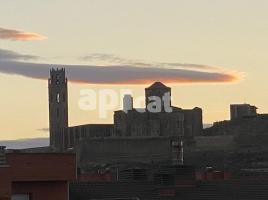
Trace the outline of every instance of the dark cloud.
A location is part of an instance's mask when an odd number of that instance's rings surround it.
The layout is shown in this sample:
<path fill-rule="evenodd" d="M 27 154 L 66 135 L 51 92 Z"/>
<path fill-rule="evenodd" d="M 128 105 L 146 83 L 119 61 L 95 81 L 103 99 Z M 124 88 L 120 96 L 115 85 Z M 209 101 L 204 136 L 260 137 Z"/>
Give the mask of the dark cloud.
<path fill-rule="evenodd" d="M 0 72 L 7 74 L 21 75 L 26 77 L 42 79 L 47 79 L 49 74 L 49 69 L 53 67 L 65 67 L 68 75 L 68 79 L 73 82 L 79 82 L 97 84 L 144 84 L 150 83 L 154 81 L 162 81 L 168 83 L 208 83 L 206 82 L 217 83 L 232 82 L 237 80 L 240 78 L 235 74 L 219 72 L 208 72 L 184 69 L 173 69 L 153 67 L 138 67 L 131 65 L 116 65 L 106 66 L 84 65 L 70 65 L 66 66 L 62 65 L 55 65 L 26 62 L 17 61 L 16 59 L 0 59 Z"/>
<path fill-rule="evenodd" d="M 0 61 L 6 60 L 7 61 L 22 60 L 34 60 L 39 58 L 37 56 L 27 55 L 20 54 L 10 50 L 0 49 Z"/>
<path fill-rule="evenodd" d="M 161 62 L 162 63 L 151 62 L 151 63 L 140 60 L 122 58 L 122 57 L 111 54 L 95 53 L 93 53 L 79 58 L 84 61 L 85 61 L 101 63 L 105 63 L 115 65 L 129 65 L 139 67 L 146 67 L 163 68 L 182 69 L 186 69 L 208 71 L 219 71 L 219 67 L 205 65 L 186 63 L 181 63 L 175 62 L 177 63 Z"/>
<path fill-rule="evenodd" d="M 27 32 L 12 29 L 8 29 L 0 27 L 0 39 L 5 40 L 18 40 L 22 41 L 33 40 L 42 40 L 46 39 L 46 37 L 41 35 L 37 33 Z"/>
<path fill-rule="evenodd" d="M 128 63 L 129 65 L 130 61 L 130 60 L 122 58 L 118 56 L 116 56 L 112 54 L 95 53 L 91 54 L 89 54 L 85 56 L 80 57 L 81 60 L 88 61 L 103 61 L 107 62 L 124 64 Z"/>
<path fill-rule="evenodd" d="M 162 63 L 160 64 L 166 66 L 170 67 L 181 68 L 185 69 L 200 70 L 216 71 L 219 70 L 219 67 L 204 65 L 197 64 L 183 63 Z"/>

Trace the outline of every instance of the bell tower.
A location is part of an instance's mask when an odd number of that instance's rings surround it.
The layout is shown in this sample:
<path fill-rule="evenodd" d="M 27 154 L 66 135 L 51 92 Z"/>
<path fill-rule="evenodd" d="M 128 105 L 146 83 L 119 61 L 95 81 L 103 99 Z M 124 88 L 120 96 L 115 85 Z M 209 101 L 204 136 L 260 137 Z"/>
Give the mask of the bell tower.
<path fill-rule="evenodd" d="M 50 142 L 50 146 L 55 148 L 58 150 L 62 150 L 64 141 L 63 138 L 63 129 L 67 127 L 68 127 L 68 96 L 67 79 L 65 75 L 65 68 L 57 69 L 52 68 L 50 71 L 50 78 L 48 79 L 49 97 L 49 120 Z"/>

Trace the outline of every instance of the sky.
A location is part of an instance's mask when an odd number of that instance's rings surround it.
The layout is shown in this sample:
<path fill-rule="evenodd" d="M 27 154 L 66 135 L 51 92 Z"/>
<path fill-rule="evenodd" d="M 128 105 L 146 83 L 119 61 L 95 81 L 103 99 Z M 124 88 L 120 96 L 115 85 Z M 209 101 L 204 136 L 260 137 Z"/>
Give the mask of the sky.
<path fill-rule="evenodd" d="M 44 1 L 32 0 L 23 1 L 19 0 L 6 1 L 0 0 L 0 89 L 1 93 L 0 108 L 0 140 L 10 140 L 14 139 L 48 137 L 48 100 L 47 81 L 50 67 L 65 67 L 69 81 L 69 125 L 76 125 L 90 123 L 113 123 L 113 111 L 121 107 L 110 110 L 107 118 L 103 119 L 99 117 L 98 110 L 90 111 L 81 110 L 79 106 L 80 93 L 81 89 L 94 89 L 97 93 L 102 89 L 113 89 L 117 92 L 121 89 L 130 89 L 133 93 L 134 99 L 144 95 L 144 89 L 154 81 L 162 81 L 172 88 L 172 105 L 184 108 L 202 107 L 204 123 L 211 123 L 222 120 L 229 119 L 229 105 L 233 103 L 248 103 L 256 105 L 261 113 L 268 113 L 268 88 L 267 83 L 268 65 L 268 1 L 264 0 L 198 0 L 115 0 L 111 1 L 103 0 L 48 0 Z"/>

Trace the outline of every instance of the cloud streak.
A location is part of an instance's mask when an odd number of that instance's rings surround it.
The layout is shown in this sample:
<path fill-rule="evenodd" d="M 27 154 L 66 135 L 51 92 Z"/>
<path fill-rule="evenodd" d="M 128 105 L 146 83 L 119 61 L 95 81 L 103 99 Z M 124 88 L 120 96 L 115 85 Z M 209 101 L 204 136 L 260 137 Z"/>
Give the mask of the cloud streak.
<path fill-rule="evenodd" d="M 47 37 L 44 36 L 37 33 L 29 32 L 19 31 L 21 30 L 8 29 L 0 27 L 0 39 L 4 40 L 8 40 L 17 41 L 15 40 L 22 41 L 39 40 L 43 40 L 47 38 Z"/>
<path fill-rule="evenodd" d="M 108 65 L 127 65 L 139 67 L 150 67 L 159 68 L 180 69 L 186 69 L 190 70 L 207 71 L 209 72 L 214 71 L 221 71 L 221 68 L 219 67 L 205 65 L 186 63 L 175 63 L 163 62 L 159 63 L 155 62 L 147 62 L 140 60 L 128 59 L 124 58 L 112 54 L 94 53 L 93 54 L 89 54 L 85 56 L 80 57 L 79 59 L 83 61 L 88 61 L 92 63 L 100 63 Z"/>
<path fill-rule="evenodd" d="M 29 55 L 21 54 L 17 53 L 13 51 L 2 49 L 0 49 L 0 61 L 9 61 L 26 60 L 35 60 L 39 58 L 38 56 Z"/>
<path fill-rule="evenodd" d="M 147 84 L 156 81 L 162 81 L 166 83 L 230 83 L 239 80 L 239 75 L 234 73 L 214 72 L 208 72 L 188 69 L 184 69 L 151 67 L 137 67 L 134 65 L 111 65 L 107 66 L 85 65 L 71 65 L 67 66 L 59 65 L 54 65 L 19 61 L 22 55 L 9 51 L 9 55 L 13 55 L 11 59 L 1 59 L 1 54 L 7 50 L 2 50 L 0 53 L 0 73 L 18 75 L 38 79 L 47 79 L 49 74 L 49 69 L 53 67 L 65 67 L 68 75 L 68 79 L 73 82 L 96 84 Z M 18 59 L 15 58 L 17 55 Z"/>

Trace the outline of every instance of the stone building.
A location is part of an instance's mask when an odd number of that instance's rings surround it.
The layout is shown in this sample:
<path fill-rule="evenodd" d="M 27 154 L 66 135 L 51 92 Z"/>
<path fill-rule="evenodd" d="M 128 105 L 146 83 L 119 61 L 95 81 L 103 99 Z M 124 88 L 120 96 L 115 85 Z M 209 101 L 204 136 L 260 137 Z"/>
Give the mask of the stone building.
<path fill-rule="evenodd" d="M 49 101 L 49 122 L 50 142 L 50 146 L 55 148 L 57 149 L 61 149 L 62 147 L 62 137 L 63 139 L 62 129 L 68 127 L 68 90 L 67 79 L 65 73 L 65 69 L 61 68 L 63 69 L 51 69 L 50 72 L 50 78 L 48 79 Z"/>
<path fill-rule="evenodd" d="M 233 104 L 231 105 L 230 106 L 230 119 L 233 120 L 237 120 L 242 119 L 248 117 L 253 117 L 257 115 L 257 107 L 253 105 L 253 106 L 249 104 Z"/>
<path fill-rule="evenodd" d="M 213 126 L 205 129 L 204 128 L 203 132 L 205 136 L 228 135 L 239 136 L 245 135 L 244 136 L 248 135 L 261 137 L 260 136 L 260 134 L 267 135 L 268 129 L 268 114 L 258 114 L 254 115 L 247 115 L 243 117 L 239 118 L 235 118 L 231 120 L 226 120 L 213 123 Z"/>
<path fill-rule="evenodd" d="M 84 124 L 86 125 L 82 125 L 64 128 L 63 133 L 63 148 L 65 149 L 74 147 L 81 139 L 90 138 L 104 138 L 113 136 L 114 127 L 113 124 Z"/>
<path fill-rule="evenodd" d="M 203 129 L 202 118 L 202 108 L 196 108 L 187 110 L 171 106 L 171 89 L 160 82 L 156 82 L 149 87 L 145 89 L 145 99 L 146 105 L 144 109 L 133 109 L 133 99 L 130 95 L 124 96 L 124 109 L 119 111 L 115 111 L 114 116 L 114 124 L 89 124 L 70 127 L 68 125 L 68 109 L 67 86 L 67 82 L 64 69 L 53 69 L 50 71 L 49 86 L 49 100 L 50 134 L 50 146 L 56 148 L 54 149 L 62 150 L 75 147 L 81 140 L 90 138 L 127 137 L 167 137 L 176 138 L 181 137 L 193 139 L 194 135 L 200 135 Z"/>
<path fill-rule="evenodd" d="M 147 136 L 151 137 L 172 136 L 183 136 L 186 138 L 191 138 L 202 133 L 203 126 L 202 117 L 202 109 L 196 107 L 196 108 L 187 110 L 172 106 L 170 97 L 171 93 L 171 89 L 160 82 L 156 82 L 149 87 L 145 89 L 145 96 L 146 108 L 142 109 L 136 109 L 132 107 L 127 109 L 125 105 L 123 110 L 115 111 L 114 116 L 114 124 L 115 130 L 114 132 L 115 136 L 132 136 L 136 137 L 138 136 L 142 137 Z M 151 102 L 155 103 L 155 99 L 152 97 L 157 97 L 163 101 L 159 101 L 159 105 L 154 105 L 159 107 L 159 112 L 153 112 L 149 110 Z"/>

